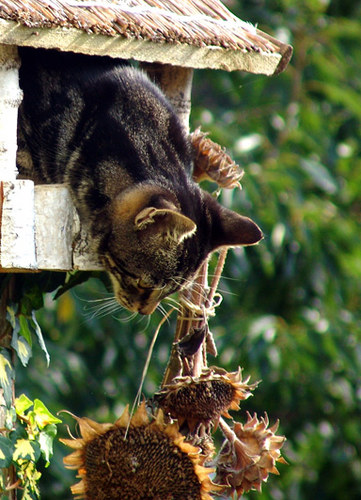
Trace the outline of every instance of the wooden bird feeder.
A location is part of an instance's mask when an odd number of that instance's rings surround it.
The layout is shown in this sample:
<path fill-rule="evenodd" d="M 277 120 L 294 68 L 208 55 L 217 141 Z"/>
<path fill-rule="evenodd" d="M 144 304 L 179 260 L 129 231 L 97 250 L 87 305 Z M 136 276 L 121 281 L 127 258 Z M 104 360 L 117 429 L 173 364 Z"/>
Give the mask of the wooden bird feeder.
<path fill-rule="evenodd" d="M 218 0 L 71 0 L 2 0 L 0 7 L 0 272 L 34 272 L 42 270 L 88 270 L 101 269 L 97 259 L 88 249 L 87 228 L 81 226 L 68 189 L 63 185 L 34 185 L 33 180 L 19 179 L 16 164 L 17 138 L 17 115 L 22 96 L 18 80 L 18 69 L 21 63 L 16 49 L 19 45 L 96 55 L 103 55 L 139 61 L 163 89 L 175 107 L 184 125 L 188 127 L 193 69 L 209 68 L 230 71 L 238 70 L 274 76 L 286 68 L 292 53 L 292 48 L 236 17 Z"/>

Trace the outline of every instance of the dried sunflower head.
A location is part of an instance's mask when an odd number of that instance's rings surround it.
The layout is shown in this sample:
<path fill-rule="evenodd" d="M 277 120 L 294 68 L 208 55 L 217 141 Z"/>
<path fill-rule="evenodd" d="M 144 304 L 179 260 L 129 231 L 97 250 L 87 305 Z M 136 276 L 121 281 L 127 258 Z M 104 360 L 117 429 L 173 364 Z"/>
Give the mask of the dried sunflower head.
<path fill-rule="evenodd" d="M 137 500 L 141 499 L 174 500 L 211 500 L 210 491 L 214 486 L 207 475 L 215 470 L 203 467 L 204 459 L 196 447 L 184 442 L 184 437 L 180 434 L 176 423 L 165 424 L 161 410 L 158 413 L 157 418 L 151 421 L 148 416 L 143 403 L 131 419 L 128 410 L 113 424 L 99 424 L 87 418 L 76 418 L 80 428 L 81 438 L 75 439 L 62 439 L 61 442 L 76 450 L 63 459 L 66 468 L 77 469 L 81 481 L 70 488 L 76 499 L 95 500 Z"/>
<path fill-rule="evenodd" d="M 222 147 L 207 137 L 207 133 L 202 132 L 199 127 L 190 135 L 195 154 L 193 177 L 197 182 L 207 179 L 214 181 L 222 188 L 233 188 L 237 187 L 241 188 L 240 181 L 244 173 L 243 169 L 235 163 Z"/>
<path fill-rule="evenodd" d="M 257 386 L 257 383 L 248 385 L 249 377 L 243 381 L 241 369 L 235 372 L 226 372 L 225 370 L 215 367 L 204 369 L 199 377 L 178 377 L 170 384 L 163 387 L 161 391 L 156 394 L 155 397 L 163 411 L 174 419 L 178 420 L 180 426 L 186 421 L 190 430 L 192 430 L 199 424 L 217 424 L 221 415 L 229 417 L 228 410 L 238 410 L 240 401 L 246 399 L 252 395 L 251 391 Z"/>
<path fill-rule="evenodd" d="M 278 420 L 272 427 L 268 427 L 269 422 L 267 414 L 259 420 L 256 415 L 252 416 L 247 412 L 248 417 L 247 424 L 235 423 L 233 430 L 228 427 L 221 426 L 226 438 L 226 439 L 217 458 L 217 474 L 215 480 L 216 483 L 226 485 L 223 491 L 230 495 L 236 492 L 238 497 L 242 496 L 244 492 L 254 489 L 261 491 L 262 482 L 267 481 L 269 473 L 279 474 L 276 466 L 276 462 L 287 463 L 281 455 L 280 452 L 285 440 L 285 436 L 279 436 L 275 434 L 279 424 Z"/>

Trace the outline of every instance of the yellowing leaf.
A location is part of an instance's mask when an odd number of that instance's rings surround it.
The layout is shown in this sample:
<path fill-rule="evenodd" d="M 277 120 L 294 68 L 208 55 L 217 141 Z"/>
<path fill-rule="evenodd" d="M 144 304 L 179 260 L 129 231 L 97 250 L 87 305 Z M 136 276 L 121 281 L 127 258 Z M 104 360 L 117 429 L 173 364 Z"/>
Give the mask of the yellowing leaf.
<path fill-rule="evenodd" d="M 21 359 L 25 359 L 28 357 L 29 349 L 29 344 L 24 342 L 26 342 L 26 341 L 19 338 L 18 343 L 18 352 Z"/>
<path fill-rule="evenodd" d="M 18 398 L 15 399 L 15 405 L 16 413 L 19 415 L 24 415 L 27 409 L 28 410 L 33 404 L 33 403 L 25 394 L 21 394 Z"/>
<path fill-rule="evenodd" d="M 8 359 L 7 360 L 3 354 L 0 354 L 0 381 L 1 385 L 8 383 L 9 383 L 8 375 L 7 372 L 6 367 L 8 367 L 11 371 L 12 367 L 10 362 Z"/>
<path fill-rule="evenodd" d="M 42 335 L 41 329 L 37 321 L 35 316 L 35 312 L 33 310 L 32 315 L 32 325 L 37 336 L 39 344 L 44 353 L 46 358 L 47 363 L 48 367 L 50 363 L 50 356 L 46 347 L 46 345 Z"/>
<path fill-rule="evenodd" d="M 13 332 L 11 344 L 11 345 L 16 351 L 23 365 L 23 366 L 27 366 L 28 361 L 32 354 L 31 348 L 25 338 L 19 335 L 14 331 Z"/>
<path fill-rule="evenodd" d="M 36 461 L 38 457 L 36 448 L 35 448 L 33 443 L 26 439 L 18 439 L 15 444 L 15 450 L 13 454 L 13 459 L 16 463 L 19 459 Z"/>
<path fill-rule="evenodd" d="M 46 407 L 43 402 L 38 399 L 34 399 L 34 409 L 33 411 L 34 415 L 34 419 L 40 430 L 42 430 L 46 425 L 51 424 L 55 424 L 63 422 L 58 418 L 51 414 L 51 413 Z"/>
<path fill-rule="evenodd" d="M 12 366 L 9 357 L 9 355 L 5 349 L 2 349 L 0 353 L 0 386 L 3 388 L 5 401 L 8 407 L 10 407 L 12 398 L 12 381 L 14 374 Z"/>

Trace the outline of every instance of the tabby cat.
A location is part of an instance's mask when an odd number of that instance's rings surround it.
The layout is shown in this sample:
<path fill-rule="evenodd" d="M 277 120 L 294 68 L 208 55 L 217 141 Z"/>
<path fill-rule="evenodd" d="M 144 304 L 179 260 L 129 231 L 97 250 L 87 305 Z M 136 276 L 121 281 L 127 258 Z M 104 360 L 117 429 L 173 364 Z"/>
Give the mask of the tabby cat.
<path fill-rule="evenodd" d="M 30 172 L 36 183 L 67 183 L 82 221 L 89 225 L 95 250 L 111 278 L 116 298 L 126 309 L 149 315 L 162 299 L 186 285 L 209 254 L 219 247 L 256 244 L 263 235 L 254 222 L 221 206 L 192 180 L 193 153 L 189 138 L 168 100 L 157 86 L 152 83 L 144 73 L 118 60 L 36 49 L 24 48 L 19 50 L 22 62 L 20 70 L 20 85 L 25 95 L 19 111 L 18 143 L 18 167 L 22 174 Z"/>

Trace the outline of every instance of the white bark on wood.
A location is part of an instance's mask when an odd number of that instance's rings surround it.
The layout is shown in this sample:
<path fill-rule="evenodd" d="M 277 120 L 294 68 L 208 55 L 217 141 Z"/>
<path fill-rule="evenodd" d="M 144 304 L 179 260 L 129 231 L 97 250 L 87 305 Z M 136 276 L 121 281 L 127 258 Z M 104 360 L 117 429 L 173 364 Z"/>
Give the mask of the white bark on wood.
<path fill-rule="evenodd" d="M 23 270 L 28 269 L 33 270 L 37 269 L 35 249 L 35 232 L 34 209 L 34 183 L 29 180 L 19 180 L 15 181 L 2 181 L 2 187 L 3 199 L 2 206 L 1 229 L 0 266 L 8 270 L 14 269 Z"/>
<path fill-rule="evenodd" d="M 37 185 L 35 188 L 35 228 L 36 246 L 37 266 L 39 269 L 58 270 L 72 270 L 72 247 L 73 233 L 75 209 L 72 202 L 70 194 L 66 186 L 60 185 Z"/>
<path fill-rule="evenodd" d="M 97 256 L 91 246 L 87 230 L 80 225 L 79 218 L 68 188 L 64 185 L 35 185 L 35 224 L 37 264 L 38 268 L 44 270 L 98 270 L 102 269 L 98 261 Z"/>
<path fill-rule="evenodd" d="M 2 181 L 3 201 L 2 205 L 0 259 L 0 272 L 7 272 L 47 270 L 53 270 L 66 271 L 74 269 L 81 270 L 102 270 L 96 254 L 91 247 L 88 230 L 80 225 L 78 216 L 67 187 L 63 185 L 39 185 L 35 186 L 31 180 Z"/>
<path fill-rule="evenodd" d="M 22 93 L 19 87 L 19 79 L 18 75 L 19 61 L 17 50 L 15 46 L 0 45 L 0 180 L 15 180 L 17 174 L 16 163 L 17 137 L 17 122 L 18 108 L 21 102 L 22 97 Z"/>

